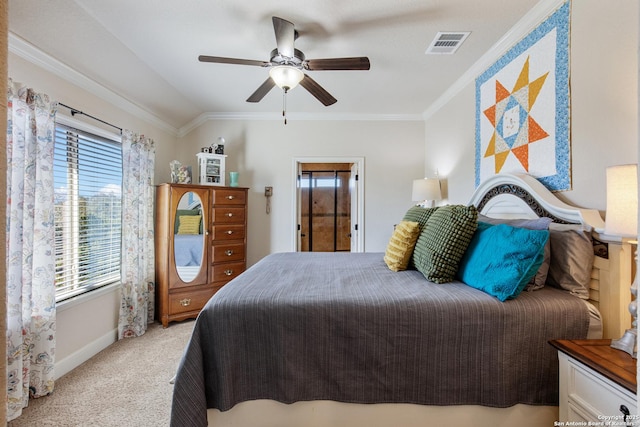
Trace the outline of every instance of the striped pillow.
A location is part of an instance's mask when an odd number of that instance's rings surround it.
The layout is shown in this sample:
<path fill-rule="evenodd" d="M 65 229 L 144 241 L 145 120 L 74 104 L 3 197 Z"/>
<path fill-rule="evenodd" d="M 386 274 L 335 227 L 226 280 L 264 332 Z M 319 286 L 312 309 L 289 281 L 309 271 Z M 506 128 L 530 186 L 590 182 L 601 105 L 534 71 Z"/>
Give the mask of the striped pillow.
<path fill-rule="evenodd" d="M 396 226 L 386 249 L 384 260 L 390 270 L 397 271 L 406 270 L 419 234 L 420 230 L 418 222 L 406 221 L 403 220 Z"/>
<path fill-rule="evenodd" d="M 179 217 L 179 221 L 178 234 L 199 234 L 201 217 L 200 215 L 184 215 Z"/>
<path fill-rule="evenodd" d="M 477 210 L 475 206 L 451 205 L 440 207 L 430 216 L 415 245 L 413 260 L 416 268 L 429 280 L 435 283 L 445 283 L 454 280 L 459 264 L 472 238 L 477 226 Z"/>

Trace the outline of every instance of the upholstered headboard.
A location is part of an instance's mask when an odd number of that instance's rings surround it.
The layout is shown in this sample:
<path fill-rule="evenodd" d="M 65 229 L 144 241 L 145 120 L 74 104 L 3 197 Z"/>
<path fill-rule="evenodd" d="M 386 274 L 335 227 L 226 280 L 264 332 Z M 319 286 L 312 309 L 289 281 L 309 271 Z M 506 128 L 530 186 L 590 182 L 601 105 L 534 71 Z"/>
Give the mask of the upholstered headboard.
<path fill-rule="evenodd" d="M 525 218 L 548 217 L 557 223 L 586 224 L 593 228 L 594 260 L 589 292 L 591 303 L 599 309 L 603 320 L 603 338 L 619 338 L 627 328 L 631 328 L 631 317 L 627 308 L 631 300 L 630 286 L 633 272 L 633 257 L 631 244 L 618 239 L 603 235 L 604 221 L 597 210 L 577 208 L 561 201 L 535 178 L 529 175 L 499 174 L 489 178 L 479 185 L 470 201 L 484 215 L 496 218 Z"/>

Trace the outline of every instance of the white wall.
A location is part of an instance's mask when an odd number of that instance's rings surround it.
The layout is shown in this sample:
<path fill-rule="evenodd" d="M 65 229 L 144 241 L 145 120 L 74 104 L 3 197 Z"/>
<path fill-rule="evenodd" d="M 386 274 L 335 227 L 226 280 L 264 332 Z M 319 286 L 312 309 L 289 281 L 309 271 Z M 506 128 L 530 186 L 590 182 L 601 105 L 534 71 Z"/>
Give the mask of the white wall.
<path fill-rule="evenodd" d="M 295 225 L 292 220 L 294 180 L 293 159 L 297 157 L 365 157 L 364 201 L 365 220 L 364 239 L 366 252 L 383 252 L 393 229 L 411 203 L 411 180 L 424 177 L 424 126 L 422 121 L 300 121 L 290 118 L 286 126 L 279 120 L 242 121 L 238 120 L 209 120 L 179 140 L 180 151 L 179 160 L 197 170 L 195 156 L 202 146 L 207 146 L 221 135 L 226 139 L 227 171 L 235 170 L 239 172 L 239 185 L 249 188 L 248 243 L 248 265 L 252 264 L 269 253 L 291 251 Z M 264 186 L 273 186 L 270 216 L 265 213 Z"/>
<path fill-rule="evenodd" d="M 605 194 L 605 168 L 610 165 L 638 162 L 638 0 L 617 0 L 609 3 L 596 0 L 572 1 L 570 52 L 571 120 L 572 190 L 556 194 L 563 200 L 575 205 L 604 211 L 606 203 Z M 427 169 L 437 167 L 447 179 L 449 200 L 453 202 L 464 203 L 474 190 L 475 92 L 473 81 L 425 122 Z"/>

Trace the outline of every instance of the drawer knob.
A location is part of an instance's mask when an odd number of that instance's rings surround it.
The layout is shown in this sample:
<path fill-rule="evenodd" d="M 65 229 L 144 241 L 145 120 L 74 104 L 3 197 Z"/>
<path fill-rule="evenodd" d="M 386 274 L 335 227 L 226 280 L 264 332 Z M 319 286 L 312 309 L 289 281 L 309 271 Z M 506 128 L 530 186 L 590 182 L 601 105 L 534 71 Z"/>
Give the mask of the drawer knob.
<path fill-rule="evenodd" d="M 230 276 L 233 274 L 233 270 L 229 269 L 228 269 L 224 271 L 225 275 Z"/>
<path fill-rule="evenodd" d="M 233 234 L 233 231 L 232 230 L 228 230 L 226 233 L 226 234 L 231 235 Z"/>
<path fill-rule="evenodd" d="M 181 300 L 180 301 L 181 306 L 186 307 L 190 305 L 191 301 L 191 299 L 189 298 L 185 298 Z"/>
<path fill-rule="evenodd" d="M 229 200 L 232 200 L 236 197 L 232 195 L 229 195 L 225 197 Z"/>
<path fill-rule="evenodd" d="M 234 213 L 230 212 L 226 214 L 228 217 L 232 217 L 234 215 L 232 214 Z"/>
<path fill-rule="evenodd" d="M 225 253 L 228 257 L 229 256 L 233 255 L 234 251 L 230 249 L 229 249 L 225 251 Z"/>

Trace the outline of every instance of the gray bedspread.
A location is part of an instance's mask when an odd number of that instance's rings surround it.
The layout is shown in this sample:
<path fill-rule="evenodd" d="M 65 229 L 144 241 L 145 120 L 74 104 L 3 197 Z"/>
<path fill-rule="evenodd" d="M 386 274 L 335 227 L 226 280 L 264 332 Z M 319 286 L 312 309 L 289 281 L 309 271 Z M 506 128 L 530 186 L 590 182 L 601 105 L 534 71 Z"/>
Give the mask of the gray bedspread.
<path fill-rule="evenodd" d="M 518 298 L 504 302 L 459 282 L 436 284 L 429 282 L 417 271 L 392 272 L 386 267 L 381 253 L 280 253 L 267 256 L 224 287 L 209 301 L 198 318 L 178 370 L 174 387 L 171 426 L 206 426 L 206 408 L 230 409 L 239 402 L 257 399 L 270 399 L 286 403 L 298 401 L 321 400 L 361 403 L 414 403 L 428 405 L 471 404 L 505 408 L 515 404 L 558 405 L 558 367 L 556 351 L 546 342 L 552 339 L 580 339 L 586 337 L 589 320 L 585 303 L 566 292 L 548 287 L 534 292 L 523 292 Z"/>

